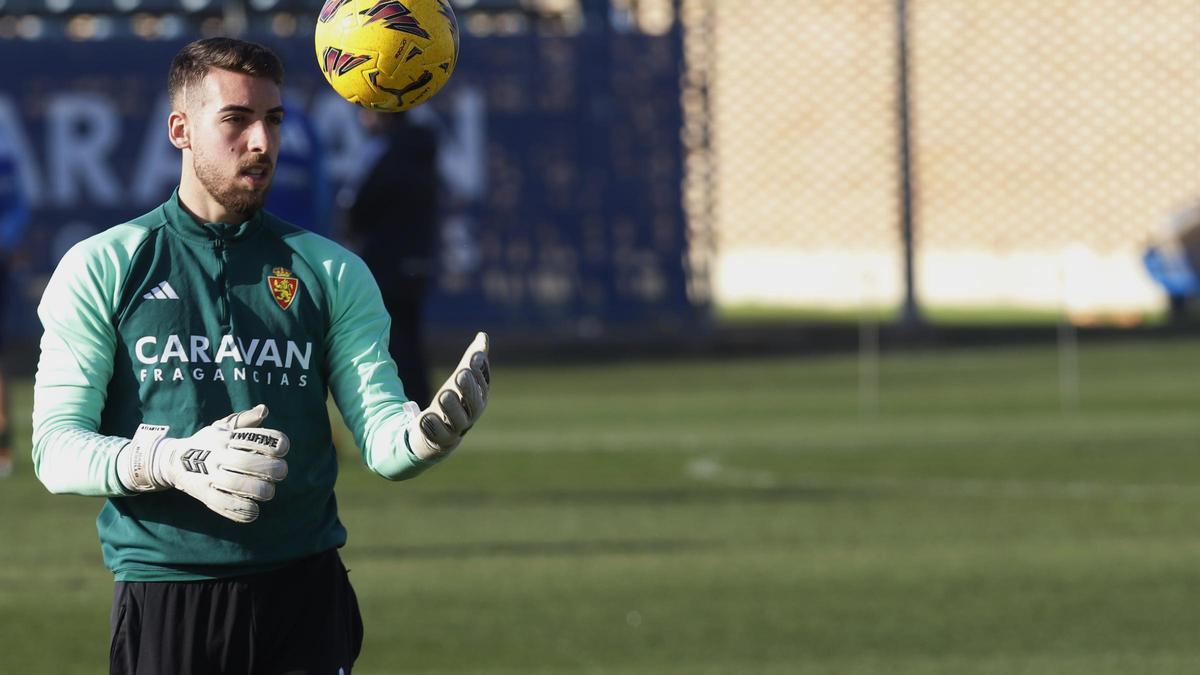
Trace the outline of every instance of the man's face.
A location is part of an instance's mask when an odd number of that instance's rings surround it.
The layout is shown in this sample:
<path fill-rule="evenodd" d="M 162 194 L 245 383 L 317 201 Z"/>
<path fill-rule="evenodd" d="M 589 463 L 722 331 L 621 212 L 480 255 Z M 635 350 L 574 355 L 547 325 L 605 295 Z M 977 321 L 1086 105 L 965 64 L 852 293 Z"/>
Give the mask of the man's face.
<path fill-rule="evenodd" d="M 209 70 L 198 89 L 186 94 L 190 145 L 195 173 L 205 189 L 225 209 L 245 217 L 263 207 L 279 151 L 283 111 L 279 87 L 269 79 L 214 68 Z"/>

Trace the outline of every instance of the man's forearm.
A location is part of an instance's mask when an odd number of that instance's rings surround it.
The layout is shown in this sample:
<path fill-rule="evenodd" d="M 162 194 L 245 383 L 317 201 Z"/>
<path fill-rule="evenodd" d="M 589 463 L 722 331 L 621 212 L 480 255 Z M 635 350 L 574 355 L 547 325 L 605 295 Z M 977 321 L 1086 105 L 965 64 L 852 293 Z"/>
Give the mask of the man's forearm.
<path fill-rule="evenodd" d="M 132 494 L 122 484 L 117 475 L 117 458 L 122 448 L 129 443 L 129 439 L 115 436 L 105 436 L 96 432 L 73 426 L 62 426 L 44 431 L 35 435 L 33 453 L 35 472 L 40 480 L 51 493 L 112 497 Z"/>

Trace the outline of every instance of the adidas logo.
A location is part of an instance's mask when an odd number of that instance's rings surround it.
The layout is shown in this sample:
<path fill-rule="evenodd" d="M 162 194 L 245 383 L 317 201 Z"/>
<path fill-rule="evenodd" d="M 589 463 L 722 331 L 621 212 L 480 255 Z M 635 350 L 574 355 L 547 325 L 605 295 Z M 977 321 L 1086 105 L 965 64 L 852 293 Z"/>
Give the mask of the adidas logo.
<path fill-rule="evenodd" d="M 143 298 L 149 300 L 154 299 L 163 300 L 170 299 L 177 300 L 179 297 L 167 281 L 163 281 L 152 289 L 147 293 L 143 295 Z"/>

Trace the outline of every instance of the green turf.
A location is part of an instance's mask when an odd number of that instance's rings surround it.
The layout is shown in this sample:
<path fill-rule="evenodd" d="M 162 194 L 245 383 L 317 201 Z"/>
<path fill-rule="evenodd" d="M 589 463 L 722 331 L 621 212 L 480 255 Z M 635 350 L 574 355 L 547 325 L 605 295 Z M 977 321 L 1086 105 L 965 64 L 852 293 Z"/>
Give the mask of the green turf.
<path fill-rule="evenodd" d="M 759 324 L 813 324 L 854 324 L 865 320 L 887 324 L 900 320 L 901 310 L 900 306 L 884 305 L 838 308 L 761 304 L 716 305 L 714 312 L 717 319 L 731 326 L 748 323 Z M 1003 307 L 934 307 L 921 308 L 922 319 L 931 325 L 946 327 L 967 326 L 1052 327 L 1064 321 L 1064 313 L 1058 310 Z M 1161 326 L 1167 322 L 1168 317 L 1165 311 L 1158 310 L 1132 315 L 1120 313 L 1076 318 L 1083 323 L 1097 325 L 1130 325 Z"/>
<path fill-rule="evenodd" d="M 509 369 L 498 349 L 494 398 L 487 417 L 452 461 L 410 484 L 391 484 L 346 461 L 338 495 L 352 537 L 344 552 L 367 622 L 366 647 L 354 673 L 722 675 L 761 674 L 1069 674 L 1194 673 L 1200 657 L 1200 435 L 1200 343 L 1177 341 L 1084 346 L 1078 405 L 1061 398 L 1057 354 L 1053 348 L 889 354 L 881 360 L 878 413 L 859 396 L 859 364 L 853 357 Z M 17 476 L 0 484 L 0 673 L 103 673 L 111 581 L 101 567 L 93 522 L 97 501 L 47 495 L 35 481 L 24 456 Z M 27 420 L 31 397 L 26 383 L 17 388 L 19 417 Z"/>

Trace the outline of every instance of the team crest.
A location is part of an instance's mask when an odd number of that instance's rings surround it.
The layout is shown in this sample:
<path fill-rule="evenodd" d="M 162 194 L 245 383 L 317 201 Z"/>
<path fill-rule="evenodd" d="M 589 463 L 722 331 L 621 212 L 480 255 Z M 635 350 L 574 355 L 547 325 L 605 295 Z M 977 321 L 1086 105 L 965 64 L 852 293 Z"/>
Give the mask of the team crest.
<path fill-rule="evenodd" d="M 286 310 L 291 306 L 299 292 L 299 280 L 285 267 L 275 267 L 267 278 L 267 284 L 273 298 L 282 310 Z"/>

